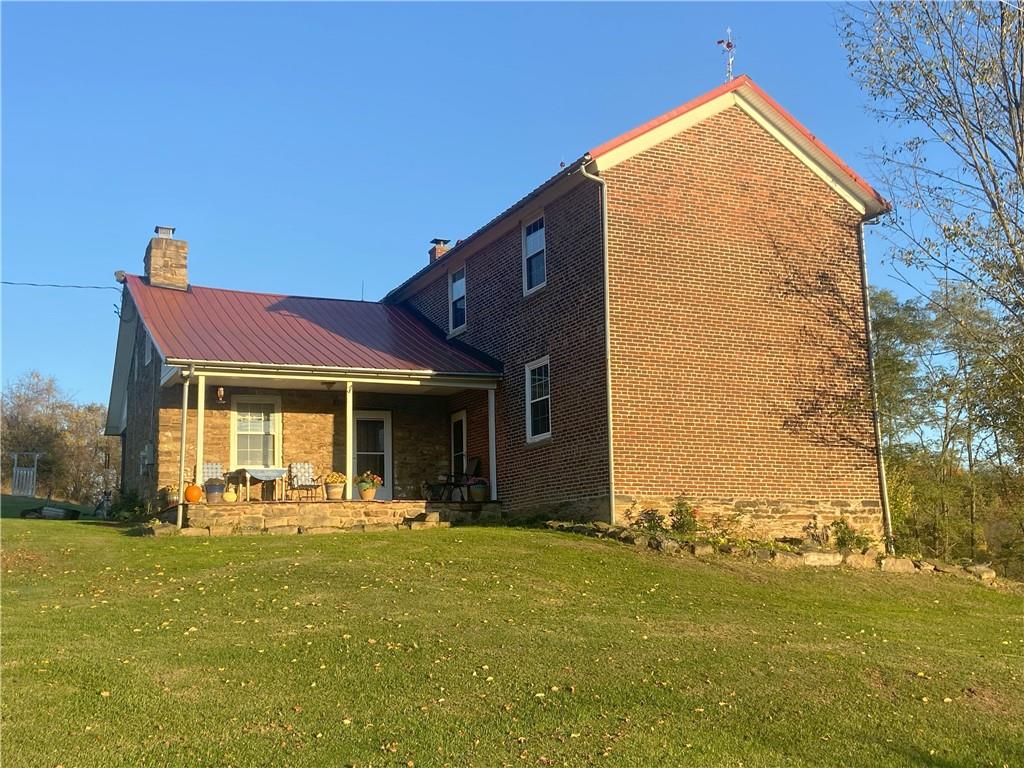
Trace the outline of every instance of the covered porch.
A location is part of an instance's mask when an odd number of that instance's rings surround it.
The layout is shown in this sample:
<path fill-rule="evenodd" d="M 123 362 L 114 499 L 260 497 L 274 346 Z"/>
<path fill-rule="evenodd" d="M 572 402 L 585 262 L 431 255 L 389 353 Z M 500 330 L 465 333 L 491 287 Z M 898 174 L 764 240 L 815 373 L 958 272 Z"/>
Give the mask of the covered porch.
<path fill-rule="evenodd" d="M 162 382 L 161 447 L 178 444 L 173 456 L 160 457 L 160 484 L 181 489 L 193 482 L 202 485 L 210 465 L 233 489 L 237 499 L 212 503 L 205 494 L 199 503 L 186 504 L 182 495 L 177 508 L 177 524 L 224 532 L 226 527 L 243 532 L 259 529 L 280 532 L 357 530 L 392 527 L 419 527 L 499 518 L 496 455 L 495 401 L 498 377 L 494 374 L 438 374 L 427 371 L 359 371 L 168 360 Z M 471 504 L 461 492 L 440 503 L 436 490 L 446 476 L 470 473 L 486 482 L 486 503 Z M 363 501 L 352 479 L 366 470 L 383 478 L 374 501 Z M 339 472 L 347 478 L 343 500 L 327 501 L 321 485 L 329 472 Z M 289 466 L 311 464 L 316 488 L 301 490 L 291 487 Z"/>

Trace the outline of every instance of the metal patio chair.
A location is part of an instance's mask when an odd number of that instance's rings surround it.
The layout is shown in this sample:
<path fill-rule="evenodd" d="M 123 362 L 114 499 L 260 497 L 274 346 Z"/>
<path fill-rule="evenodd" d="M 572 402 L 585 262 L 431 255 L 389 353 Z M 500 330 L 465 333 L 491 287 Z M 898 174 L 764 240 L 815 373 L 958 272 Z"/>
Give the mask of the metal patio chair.
<path fill-rule="evenodd" d="M 323 484 L 321 476 L 314 476 L 314 471 L 312 463 L 306 462 L 288 464 L 288 488 L 289 498 L 298 493 L 300 500 L 304 495 L 309 499 L 315 499 L 318 493 L 322 493 Z"/>
<path fill-rule="evenodd" d="M 469 480 L 479 474 L 480 460 L 477 456 L 466 460 L 464 472 L 446 475 L 441 492 L 441 499 L 445 501 L 453 501 L 454 492 L 458 489 L 461 501 L 469 501 Z"/>

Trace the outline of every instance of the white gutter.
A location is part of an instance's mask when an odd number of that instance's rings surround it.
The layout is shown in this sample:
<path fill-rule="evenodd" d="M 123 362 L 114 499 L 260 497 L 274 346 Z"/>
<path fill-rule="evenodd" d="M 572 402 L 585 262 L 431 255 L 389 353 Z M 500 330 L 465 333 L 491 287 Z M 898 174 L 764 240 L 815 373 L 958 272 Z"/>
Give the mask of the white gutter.
<path fill-rule="evenodd" d="M 894 554 L 894 546 L 891 515 L 888 497 L 885 463 L 882 451 L 882 444 L 876 380 L 874 364 L 870 304 L 867 273 L 866 252 L 864 241 L 863 221 L 858 228 L 858 241 L 862 288 L 862 295 L 867 347 L 867 358 L 871 399 L 872 416 L 881 499 L 883 532 L 885 540 L 885 549 L 887 554 Z"/>
<path fill-rule="evenodd" d="M 602 226 L 602 248 L 603 270 L 605 355 L 608 441 L 608 454 L 610 522 L 615 523 L 614 447 L 613 443 L 611 354 L 610 327 L 609 257 L 608 236 L 607 184 L 604 179 L 587 171 L 585 162 L 580 168 L 581 174 L 586 178 L 598 183 L 600 187 Z"/>
<path fill-rule="evenodd" d="M 235 370 L 249 369 L 268 372 L 299 373 L 315 375 L 334 374 L 340 377 L 352 375 L 375 375 L 383 377 L 415 377 L 488 378 L 501 379 L 501 372 L 440 372 L 429 369 L 391 369 L 319 366 L 210 360 L 183 358 L 169 358 L 164 361 L 166 365 L 182 367 L 189 366 L 198 366 L 206 368 L 225 368 Z"/>

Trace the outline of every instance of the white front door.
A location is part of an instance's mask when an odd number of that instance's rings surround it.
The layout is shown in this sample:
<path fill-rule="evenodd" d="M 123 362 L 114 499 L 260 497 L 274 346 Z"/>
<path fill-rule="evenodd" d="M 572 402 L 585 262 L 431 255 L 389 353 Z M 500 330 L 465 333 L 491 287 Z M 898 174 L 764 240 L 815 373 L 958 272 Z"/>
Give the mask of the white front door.
<path fill-rule="evenodd" d="M 381 477 L 384 482 L 375 495 L 377 499 L 388 500 L 393 498 L 392 447 L 391 414 L 386 411 L 355 411 L 353 415 L 355 422 L 355 471 L 357 475 L 367 470 Z"/>

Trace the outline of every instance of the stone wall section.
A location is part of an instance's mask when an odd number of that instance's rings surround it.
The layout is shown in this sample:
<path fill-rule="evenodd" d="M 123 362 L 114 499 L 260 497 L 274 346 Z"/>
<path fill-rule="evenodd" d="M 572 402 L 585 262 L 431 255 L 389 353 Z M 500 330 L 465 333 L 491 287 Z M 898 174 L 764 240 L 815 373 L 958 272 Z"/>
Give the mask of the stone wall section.
<path fill-rule="evenodd" d="M 312 462 L 318 476 L 330 471 L 345 472 L 345 443 L 344 392 L 229 387 L 223 404 L 218 404 L 214 395 L 216 384 L 207 381 L 204 435 L 204 462 L 219 462 L 226 473 L 232 466 L 230 454 L 231 395 L 258 394 L 281 399 L 282 459 L 285 466 L 293 462 Z M 362 392 L 356 390 L 354 410 L 382 410 L 392 413 L 394 496 L 399 499 L 423 499 L 423 483 L 432 481 L 448 469 L 448 402 L 446 397 Z M 179 385 L 162 390 L 159 413 L 158 486 L 177 485 L 180 431 L 181 389 Z M 197 417 L 196 408 L 196 387 L 193 383 L 190 389 L 186 454 L 186 477 L 191 480 L 195 463 Z"/>

